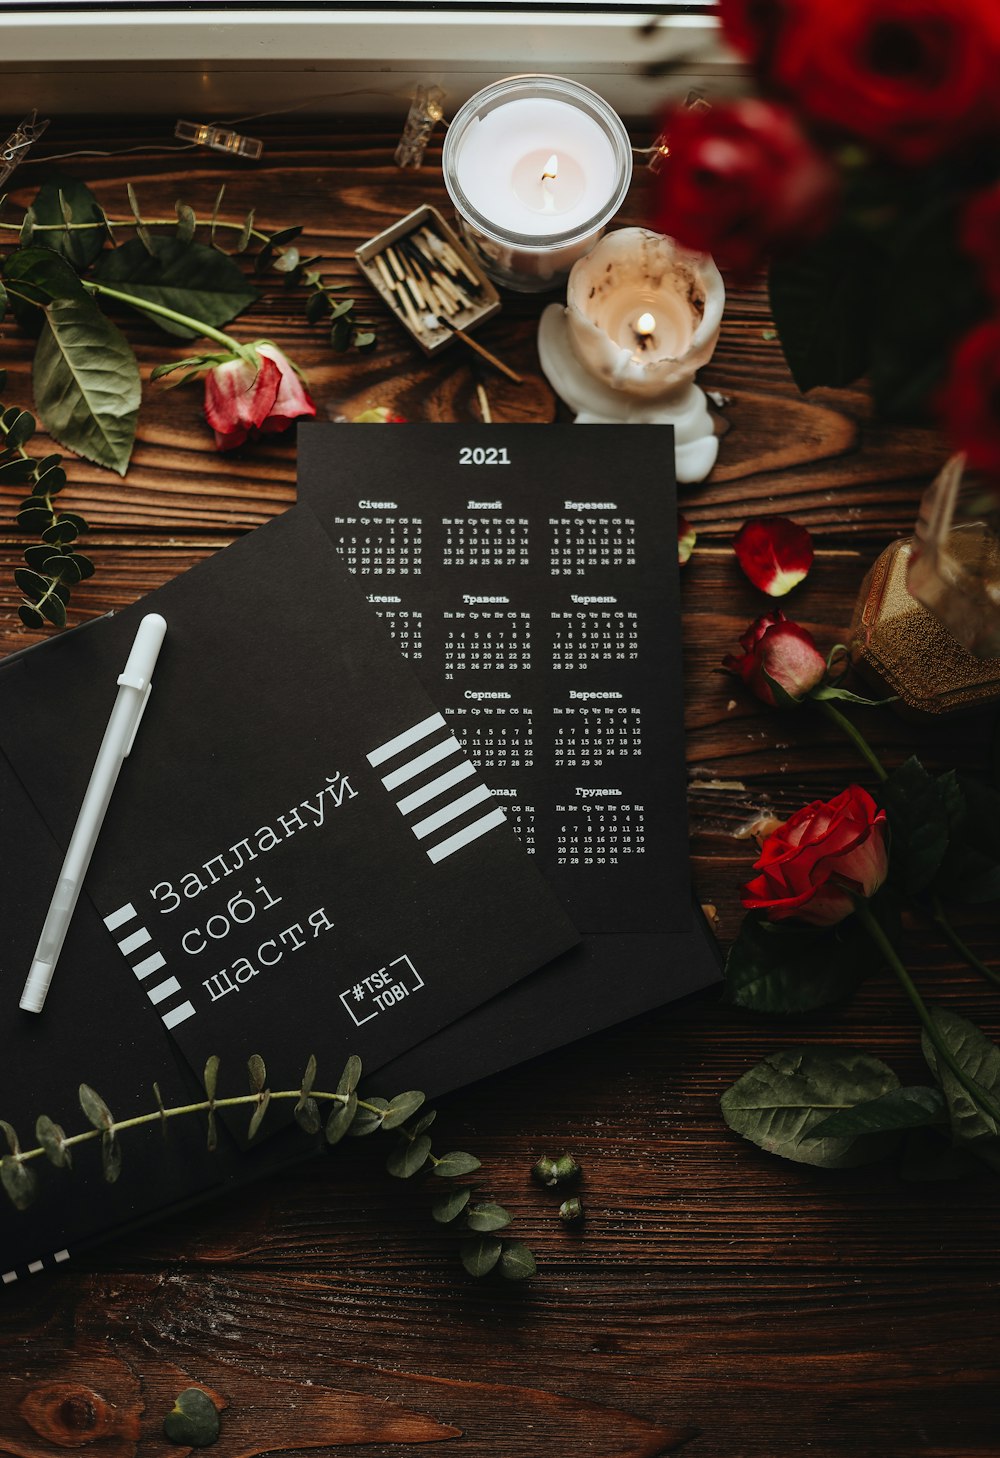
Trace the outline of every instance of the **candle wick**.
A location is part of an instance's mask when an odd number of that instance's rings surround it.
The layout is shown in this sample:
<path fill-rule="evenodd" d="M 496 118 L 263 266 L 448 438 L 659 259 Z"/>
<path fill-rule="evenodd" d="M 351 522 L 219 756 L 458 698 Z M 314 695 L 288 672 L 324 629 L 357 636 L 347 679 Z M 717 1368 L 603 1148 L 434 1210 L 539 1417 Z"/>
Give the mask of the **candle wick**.
<path fill-rule="evenodd" d="M 552 154 L 548 159 L 541 177 L 541 186 L 544 212 L 555 212 L 555 200 L 552 189 L 552 185 L 558 176 L 558 158 L 556 154 Z"/>

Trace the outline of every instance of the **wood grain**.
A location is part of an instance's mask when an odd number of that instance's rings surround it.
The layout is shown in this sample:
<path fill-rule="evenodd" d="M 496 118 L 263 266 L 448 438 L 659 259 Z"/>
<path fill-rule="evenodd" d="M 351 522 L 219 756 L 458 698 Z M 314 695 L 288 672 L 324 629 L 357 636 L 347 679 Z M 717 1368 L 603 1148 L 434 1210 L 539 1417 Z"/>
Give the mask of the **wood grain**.
<path fill-rule="evenodd" d="M 889 1169 L 828 1173 L 781 1164 L 729 1134 L 718 1115 L 721 1090 L 774 1048 L 829 1042 L 862 1047 L 886 1059 L 904 1080 L 922 1076 L 917 1037 L 904 997 L 888 979 L 874 979 L 843 1009 L 785 1024 L 736 1012 L 710 993 L 593 1038 L 447 1100 L 438 1124 L 484 1159 L 483 1187 L 509 1207 L 542 1266 L 531 1288 L 507 1289 L 466 1281 L 423 1193 L 402 1204 L 373 1143 L 339 1150 L 242 1194 L 136 1234 L 58 1274 L 4 1290 L 0 1348 L 0 1451 L 36 1458 L 73 1445 L 146 1456 L 165 1408 L 183 1385 L 205 1385 L 227 1399 L 218 1457 L 339 1444 L 352 1421 L 387 1425 L 364 1431 L 372 1453 L 402 1453 L 434 1436 L 471 1458 L 542 1458 L 550 1450 L 606 1458 L 664 1452 L 681 1443 L 696 1458 L 988 1458 L 999 1453 L 997 1182 L 910 1186 Z M 945 454 L 931 429 L 892 429 L 873 421 L 864 391 L 796 393 L 774 338 L 761 288 L 731 293 L 719 349 L 703 380 L 722 396 L 720 461 L 710 481 L 681 493 L 700 538 L 682 583 L 693 868 L 699 897 L 717 906 L 724 937 L 738 926 L 738 890 L 754 856 L 746 827 L 761 810 L 782 815 L 867 773 L 849 747 L 812 711 L 770 712 L 718 671 L 720 659 L 763 605 L 732 559 L 730 537 L 749 514 L 790 514 L 814 531 L 818 556 L 808 582 L 783 606 L 828 646 L 844 637 L 864 569 L 890 539 L 911 529 L 919 494 Z M 121 128 L 94 118 L 45 138 L 50 151 L 158 144 L 161 152 L 73 162 L 110 212 L 125 215 L 124 181 L 132 179 L 147 213 L 171 212 L 178 196 L 206 215 L 223 180 L 229 217 L 255 206 L 265 229 L 296 222 L 365 309 L 379 309 L 352 261 L 352 248 L 421 201 L 446 206 L 435 152 L 422 173 L 400 174 L 389 161 L 396 136 L 374 121 L 257 122 L 268 149 L 256 168 L 202 152 L 176 154 L 157 119 Z M 150 368 L 181 351 L 143 320 L 122 318 L 147 380 L 135 460 L 124 482 L 83 462 L 72 464 L 65 504 L 88 515 L 97 576 L 73 595 L 73 622 L 130 602 L 291 504 L 295 442 L 282 437 L 224 458 L 212 452 L 196 390 L 163 391 L 147 383 Z M 461 345 L 429 364 L 394 321 L 380 314 L 378 350 L 370 356 L 334 356 L 273 277 L 240 333 L 275 338 L 305 366 L 323 419 L 383 404 L 413 420 L 478 419 L 473 376 Z M 513 296 L 477 338 L 523 375 L 524 387 L 487 374 L 495 419 L 545 422 L 566 417 L 539 373 L 533 335 L 540 302 Z M 890 766 L 916 749 L 929 765 L 985 763 L 995 714 L 913 725 L 886 711 L 858 711 L 858 720 Z M 908 960 L 928 997 L 1000 1032 L 999 999 L 927 931 L 908 927 Z M 527 1174 L 537 1155 L 568 1148 L 584 1166 L 585 1225 L 571 1232 Z M 1 533 L 0 650 L 24 646 L 9 569 L 19 556 L 15 530 Z M 9 400 L 30 400 L 30 345 L 7 320 L 0 333 Z M 967 938 L 986 958 L 997 958 L 996 910 L 982 906 L 961 915 Z M 28 202 L 43 172 L 24 168 L 4 218 Z M 46 1430 L 39 1406 L 56 1391 L 57 1424 Z M 0 519 L 10 524 L 17 493 L 4 492 Z M 640 186 L 622 221 L 643 218 Z"/>

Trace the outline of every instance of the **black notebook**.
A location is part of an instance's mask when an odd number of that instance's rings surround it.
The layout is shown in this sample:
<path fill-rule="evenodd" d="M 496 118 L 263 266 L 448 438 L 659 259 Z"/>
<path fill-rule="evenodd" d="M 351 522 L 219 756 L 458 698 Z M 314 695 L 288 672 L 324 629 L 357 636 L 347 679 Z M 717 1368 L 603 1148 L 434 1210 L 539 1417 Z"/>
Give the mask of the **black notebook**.
<path fill-rule="evenodd" d="M 96 1085 L 119 1118 L 152 1107 L 152 1082 L 183 1103 L 210 1054 L 221 1055 L 229 1091 L 244 1092 L 246 1057 L 262 1053 L 275 1087 L 295 1088 L 311 1051 L 333 1081 L 351 1052 L 373 1071 L 548 961 L 578 940 L 572 922 L 513 834 L 503 809 L 373 613 L 310 511 L 299 506 L 125 611 L 18 655 L 0 668 L 0 827 L 9 867 L 0 926 L 0 992 L 8 1008 L 0 1034 L 0 1112 L 29 1144 L 39 1112 L 74 1132 L 83 1126 L 74 1091 L 82 1080 Z M 168 623 L 150 700 L 108 811 L 45 1009 L 39 1017 L 17 1011 L 18 998 L 138 623 L 146 611 L 160 612 Z M 170 1139 L 169 1178 L 156 1167 L 156 1141 L 136 1135 L 140 1166 L 108 1190 L 92 1177 L 41 1168 L 45 1184 L 73 1179 L 72 1199 L 40 1202 L 41 1222 L 4 1208 L 0 1230 L 0 1278 L 13 1278 L 39 1260 L 49 1263 L 102 1230 L 240 1174 L 241 1115 L 219 1159 L 192 1156 L 188 1178 L 178 1164 L 188 1133 Z M 291 1157 L 302 1141 L 296 1129 L 261 1156 L 264 1163 Z M 269 1128 L 290 1120 L 289 1103 L 269 1114 Z M 93 1149 L 84 1149 L 78 1163 L 97 1164 Z"/>
<path fill-rule="evenodd" d="M 676 508 L 672 431 L 658 427 L 432 425 L 363 428 L 309 424 L 299 430 L 299 498 L 311 507 L 511 821 L 522 843 L 584 934 L 581 945 L 394 1061 L 386 1075 L 440 1093 L 709 985 L 720 977 L 717 947 L 689 891 Z"/>

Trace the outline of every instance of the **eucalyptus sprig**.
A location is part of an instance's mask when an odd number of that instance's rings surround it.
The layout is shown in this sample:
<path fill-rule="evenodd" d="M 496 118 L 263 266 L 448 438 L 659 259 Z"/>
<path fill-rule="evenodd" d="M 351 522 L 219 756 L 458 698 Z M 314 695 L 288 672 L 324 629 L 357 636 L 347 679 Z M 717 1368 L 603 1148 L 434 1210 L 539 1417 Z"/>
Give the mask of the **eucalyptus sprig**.
<path fill-rule="evenodd" d="M 89 528 L 81 515 L 59 510 L 52 500 L 67 483 L 58 453 L 34 458 L 25 448 L 37 428 L 33 414 L 16 406 L 7 407 L 0 400 L 0 483 L 23 485 L 31 492 L 21 503 L 17 517 L 17 525 L 42 537 L 40 542 L 24 549 L 26 566 L 15 570 L 14 581 L 25 596 L 18 610 L 21 621 L 29 628 L 42 628 L 47 621 L 58 627 L 64 626 L 72 586 L 95 572 L 91 559 L 71 548 L 79 534 Z M 0 369 L 0 392 L 6 385 L 6 372 Z"/>
<path fill-rule="evenodd" d="M 0 1159 L 0 1183 L 17 1210 L 26 1210 L 39 1194 L 39 1182 L 29 1163 L 44 1156 L 57 1168 L 70 1169 L 76 1147 L 99 1139 L 104 1180 L 114 1183 L 122 1169 L 121 1132 L 159 1122 L 166 1133 L 170 1120 L 193 1114 L 205 1114 L 207 1147 L 211 1152 L 217 1148 L 217 1110 L 243 1108 L 250 1111 L 247 1140 L 256 1138 L 272 1103 L 294 1100 L 293 1117 L 309 1136 L 323 1131 L 327 1145 L 336 1145 L 345 1137 L 364 1137 L 381 1130 L 398 1134 L 385 1166 L 391 1176 L 406 1180 L 425 1173 L 444 1179 L 456 1179 L 480 1169 L 480 1160 L 461 1150 L 435 1155 L 429 1131 L 437 1112 L 425 1109 L 414 1123 L 408 1121 L 424 1107 L 425 1097 L 420 1091 L 407 1091 L 389 1099 L 358 1094 L 363 1065 L 355 1055 L 349 1058 L 335 1090 L 318 1090 L 315 1086 L 318 1065 L 315 1055 L 310 1055 L 298 1089 L 273 1090 L 268 1087 L 265 1060 L 255 1053 L 247 1062 L 250 1093 L 218 1097 L 219 1058 L 213 1054 L 204 1066 L 205 1099 L 167 1108 L 157 1083 L 153 1087 L 157 1110 L 122 1120 L 115 1119 L 103 1098 L 88 1084 L 79 1085 L 80 1106 L 91 1128 L 70 1136 L 46 1114 L 38 1116 L 35 1126 L 36 1147 L 23 1149 L 14 1126 L 0 1118 L 0 1128 L 10 1152 Z M 528 1245 L 496 1234 L 511 1225 L 510 1213 L 495 1203 L 473 1201 L 474 1188 L 461 1184 L 433 1203 L 433 1219 L 463 1231 L 459 1257 L 468 1274 L 481 1278 L 494 1270 L 508 1280 L 522 1280 L 535 1274 L 536 1264 Z"/>

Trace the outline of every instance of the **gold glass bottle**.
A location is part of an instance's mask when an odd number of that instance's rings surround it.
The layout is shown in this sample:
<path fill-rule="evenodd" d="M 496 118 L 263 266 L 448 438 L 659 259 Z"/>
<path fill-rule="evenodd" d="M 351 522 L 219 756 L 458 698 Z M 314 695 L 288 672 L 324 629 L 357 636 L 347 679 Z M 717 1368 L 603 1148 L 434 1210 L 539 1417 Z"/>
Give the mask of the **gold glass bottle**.
<path fill-rule="evenodd" d="M 954 457 L 947 464 L 923 497 L 915 535 L 892 543 L 875 562 L 862 587 L 852 625 L 852 656 L 859 669 L 900 697 L 900 706 L 923 713 L 943 713 L 1000 698 L 1000 499 L 995 492 L 964 475 L 964 458 Z"/>

